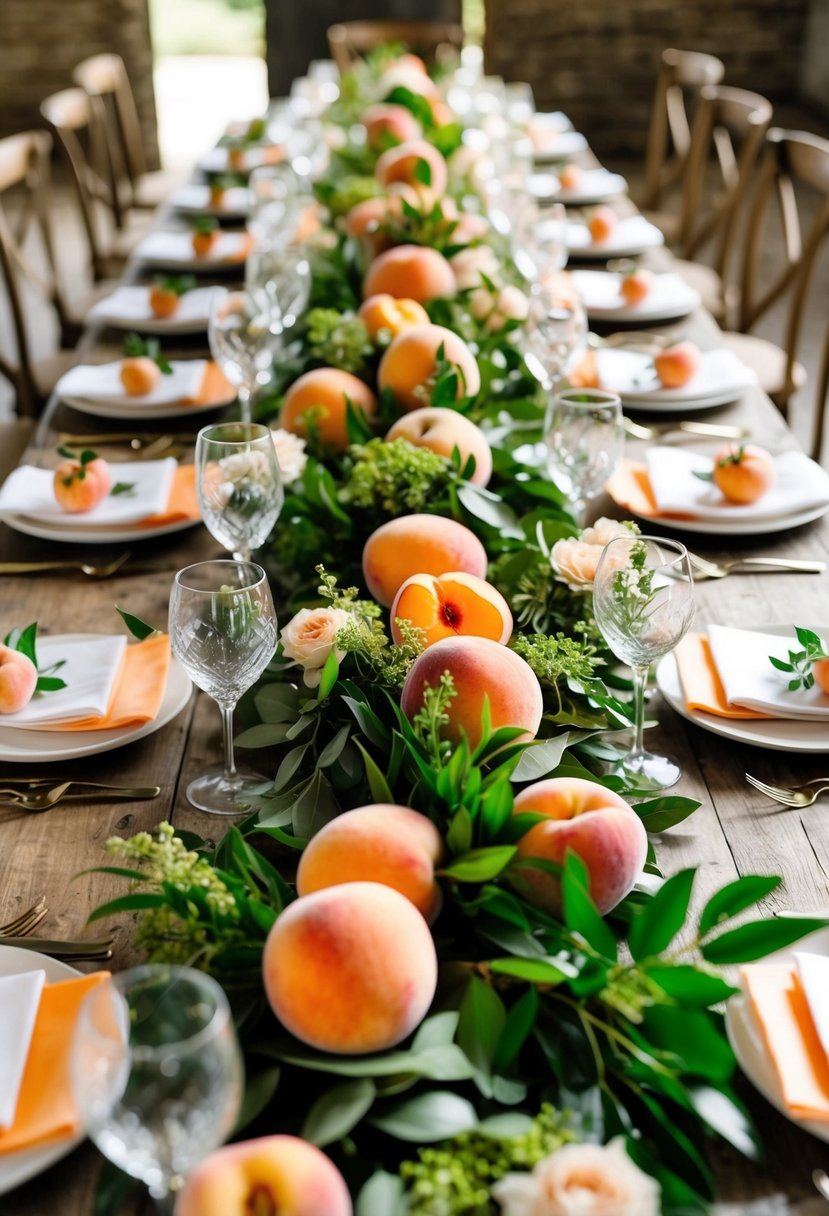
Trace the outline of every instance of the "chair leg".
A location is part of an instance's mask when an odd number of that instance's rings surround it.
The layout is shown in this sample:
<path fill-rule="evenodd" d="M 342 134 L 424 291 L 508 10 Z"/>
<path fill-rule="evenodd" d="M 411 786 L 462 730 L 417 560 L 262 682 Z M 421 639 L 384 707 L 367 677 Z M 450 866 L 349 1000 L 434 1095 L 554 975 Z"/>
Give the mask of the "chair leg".
<path fill-rule="evenodd" d="M 822 365 L 817 388 L 811 452 L 811 458 L 820 464 L 822 450 L 827 407 L 829 407 L 829 329 L 827 332 L 823 354 Z"/>

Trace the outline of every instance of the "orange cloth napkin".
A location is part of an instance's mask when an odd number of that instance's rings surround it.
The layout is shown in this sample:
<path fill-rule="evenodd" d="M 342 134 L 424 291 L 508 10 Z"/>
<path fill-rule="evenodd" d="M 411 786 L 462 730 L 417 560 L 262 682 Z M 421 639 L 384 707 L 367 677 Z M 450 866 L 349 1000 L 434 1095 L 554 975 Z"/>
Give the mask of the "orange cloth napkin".
<path fill-rule="evenodd" d="M 42 994 L 20 1091 L 14 1123 L 7 1130 L 0 1130 L 0 1154 L 71 1137 L 79 1128 L 79 1119 L 72 1093 L 69 1064 L 74 1029 L 81 1003 L 90 991 L 109 978 L 109 972 L 98 972 L 93 974 L 44 986 Z"/>
<path fill-rule="evenodd" d="M 195 465 L 183 465 L 175 470 L 168 503 L 164 512 L 146 517 L 138 523 L 138 527 L 146 528 L 160 526 L 182 520 L 198 520 L 201 516 L 196 493 Z"/>
<path fill-rule="evenodd" d="M 227 379 L 219 366 L 213 361 L 208 361 L 200 390 L 194 397 L 181 399 L 183 405 L 195 405 L 228 404 L 236 398 L 236 390 Z M 242 261 L 247 257 L 253 244 L 253 238 L 249 237 L 244 253 L 240 256 Z"/>
<path fill-rule="evenodd" d="M 59 724 L 45 724 L 37 729 L 52 731 L 74 731 L 107 730 L 141 725 L 157 716 L 165 692 L 170 660 L 170 640 L 168 635 L 163 634 L 126 647 L 107 713 L 99 717 L 87 717 Z"/>
<path fill-rule="evenodd" d="M 714 662 L 708 638 L 704 634 L 688 633 L 675 648 L 674 653 L 686 708 L 690 710 L 696 710 L 731 719 L 771 719 L 773 715 L 729 704 Z"/>
<path fill-rule="evenodd" d="M 606 484 L 605 489 L 614 502 L 635 515 L 646 518 L 651 517 L 663 519 L 694 519 L 693 514 L 660 512 L 653 494 L 646 464 L 627 460 L 622 460 Z"/>
<path fill-rule="evenodd" d="M 820 1042 L 798 974 L 795 963 L 745 965 L 741 970 L 741 978 L 751 1011 L 775 1069 L 786 1106 L 792 1116 L 829 1123 L 829 1062 Z"/>

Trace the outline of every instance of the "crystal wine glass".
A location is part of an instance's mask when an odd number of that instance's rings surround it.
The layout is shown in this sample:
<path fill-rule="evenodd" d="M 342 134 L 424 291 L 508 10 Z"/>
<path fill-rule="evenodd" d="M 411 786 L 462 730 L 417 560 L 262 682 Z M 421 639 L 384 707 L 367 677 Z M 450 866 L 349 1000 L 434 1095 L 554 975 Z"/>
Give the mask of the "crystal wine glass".
<path fill-rule="evenodd" d="M 586 350 L 588 339 L 588 324 L 585 310 L 579 298 L 564 290 L 554 280 L 543 284 L 536 284 L 529 298 L 527 322 L 525 329 L 525 356 L 534 373 L 549 391 L 561 380 L 565 378 L 577 359 Z"/>
<path fill-rule="evenodd" d="M 289 162 L 285 161 L 279 164 L 260 166 L 252 171 L 249 178 L 249 185 L 251 200 L 247 227 L 258 244 L 268 244 L 283 236 L 286 241 L 294 230 L 302 212 L 310 200 L 304 193 L 302 184 Z"/>
<path fill-rule="evenodd" d="M 238 291 L 216 296 L 213 301 L 209 321 L 209 344 L 213 356 L 237 391 L 242 421 L 251 422 L 253 400 L 257 391 L 269 382 L 275 354 L 282 344 L 281 330 L 274 324 L 268 302 L 262 294 L 248 291 Z"/>
<path fill-rule="evenodd" d="M 242 1063 L 226 996 L 214 979 L 190 968 L 156 965 L 127 970 L 91 990 L 80 1009 L 71 1050 L 71 1074 L 75 1099 L 87 1132 L 104 1155 L 122 1170 L 146 1183 L 161 1213 L 172 1213 L 174 1193 L 201 1159 L 224 1142 L 234 1125 L 242 1101 Z"/>
<path fill-rule="evenodd" d="M 614 539 L 603 550 L 593 583 L 593 600 L 596 622 L 613 654 L 632 668 L 634 683 L 635 736 L 633 747 L 613 771 L 632 782 L 639 789 L 664 789 L 675 783 L 682 773 L 679 765 L 670 758 L 649 753 L 643 744 L 645 686 L 650 665 L 675 647 L 690 627 L 695 608 L 692 570 L 687 550 L 681 542 L 656 537 L 631 535 Z"/>
<path fill-rule="evenodd" d="M 250 789 L 267 779 L 257 773 L 237 770 L 234 758 L 233 735 L 233 712 L 240 697 L 257 680 L 273 657 L 277 641 L 276 615 L 265 572 L 257 564 L 227 560 L 200 562 L 176 573 L 169 606 L 169 628 L 172 650 L 193 682 L 220 705 L 224 742 L 224 767 L 207 770 L 189 784 L 186 797 L 193 806 L 213 814 L 234 815 L 241 813 Z"/>
<path fill-rule="evenodd" d="M 588 500 L 600 491 L 613 471 L 623 452 L 624 432 L 621 401 L 618 395 L 601 390 L 577 388 L 564 390 L 553 394 L 545 419 L 544 438 L 548 452 L 548 468 L 551 476 L 570 497 L 570 509 L 580 526 L 584 525 Z"/>
<path fill-rule="evenodd" d="M 285 331 L 290 329 L 307 308 L 311 290 L 311 271 L 309 259 L 302 246 L 290 243 L 283 238 L 258 243 L 247 259 L 245 280 L 247 292 L 258 302 L 260 310 L 266 310 L 269 317 L 269 326 L 278 347 L 285 343 Z"/>
<path fill-rule="evenodd" d="M 262 545 L 275 525 L 284 501 L 284 492 L 270 428 L 260 424 L 239 422 L 215 424 L 204 428 L 198 433 L 195 452 L 197 494 L 203 520 L 209 532 L 239 561 L 249 561 L 252 550 Z"/>

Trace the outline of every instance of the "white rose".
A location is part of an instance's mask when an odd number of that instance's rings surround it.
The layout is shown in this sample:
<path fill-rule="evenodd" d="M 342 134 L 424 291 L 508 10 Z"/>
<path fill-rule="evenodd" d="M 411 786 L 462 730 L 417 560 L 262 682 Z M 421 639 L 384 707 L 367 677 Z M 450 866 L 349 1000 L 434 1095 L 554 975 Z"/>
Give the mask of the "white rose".
<path fill-rule="evenodd" d="M 660 1188 L 654 1179 L 639 1169 L 626 1153 L 623 1139 L 619 1136 L 604 1147 L 585 1144 L 570 1144 L 564 1146 L 536 1165 L 531 1175 L 507 1175 L 492 1188 L 492 1194 L 502 1206 L 502 1216 L 660 1216 Z"/>
<path fill-rule="evenodd" d="M 498 260 L 491 248 L 482 245 L 461 250 L 449 260 L 456 277 L 458 290 L 463 290 L 477 287 L 482 283 L 481 275 L 491 278 L 497 276 L 500 268 Z"/>
<path fill-rule="evenodd" d="M 489 316 L 495 307 L 495 299 L 492 293 L 485 287 L 477 287 L 471 294 L 468 302 L 471 315 L 479 320 L 483 320 Z"/>
<path fill-rule="evenodd" d="M 500 332 L 511 320 L 523 320 L 528 316 L 529 303 L 524 293 L 515 286 L 507 286 L 500 290 L 486 319 L 485 324 L 486 330 L 491 333 Z"/>
<path fill-rule="evenodd" d="M 306 443 L 302 437 L 280 428 L 272 428 L 271 434 L 281 475 L 284 484 L 289 485 L 298 480 L 302 475 L 307 464 Z"/>
<path fill-rule="evenodd" d="M 580 539 L 589 544 L 604 547 L 613 540 L 618 538 L 632 535 L 630 527 L 624 523 L 604 517 L 600 517 L 589 527 L 582 531 Z"/>
<path fill-rule="evenodd" d="M 327 608 L 301 609 L 281 631 L 280 636 L 284 655 L 302 665 L 304 683 L 309 687 L 318 687 L 321 677 L 321 670 L 330 654 L 335 651 L 338 661 L 342 659 L 345 652 L 335 648 L 336 637 L 339 630 L 352 622 L 351 614 L 341 609 Z"/>

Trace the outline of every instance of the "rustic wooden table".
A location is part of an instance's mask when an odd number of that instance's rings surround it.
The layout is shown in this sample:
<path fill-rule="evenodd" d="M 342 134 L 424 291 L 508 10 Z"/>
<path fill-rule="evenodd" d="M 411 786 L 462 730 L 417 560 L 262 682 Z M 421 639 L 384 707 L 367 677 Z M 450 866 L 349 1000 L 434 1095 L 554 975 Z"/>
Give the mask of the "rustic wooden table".
<path fill-rule="evenodd" d="M 175 720 L 154 734 L 121 749 L 58 766 L 61 773 L 127 785 L 160 784 L 162 794 L 152 802 L 75 804 L 40 815 L 0 808 L 0 922 L 46 894 L 50 913 L 40 928 L 50 937 L 79 937 L 92 908 L 124 890 L 118 880 L 100 874 L 74 878 L 81 869 L 103 862 L 106 838 L 150 829 L 163 819 L 208 837 L 221 833 L 224 824 L 187 806 L 185 785 L 221 752 L 220 721 L 214 703 L 197 693 Z M 649 712 L 659 720 L 648 739 L 680 759 L 684 775 L 677 791 L 700 800 L 700 810 L 659 842 L 657 855 L 665 873 L 699 865 L 696 898 L 701 904 L 714 889 L 744 873 L 779 873 L 786 884 L 766 902 L 765 911 L 829 909 L 829 820 L 821 803 L 804 811 L 779 809 L 745 783 L 745 771 L 775 782 L 802 781 L 827 771 L 829 758 L 765 751 L 719 738 L 681 719 L 656 696 Z M 167 537 L 135 542 L 131 561 L 113 577 L 98 582 L 77 572 L 2 578 L 2 617 L 6 626 L 37 620 L 42 633 L 117 630 L 116 603 L 162 627 L 166 621 L 170 584 L 177 568 L 218 554 L 218 544 L 199 526 Z M 801 1132 L 770 1108 L 746 1082 L 741 1088 L 763 1133 L 769 1160 L 759 1169 L 726 1149 L 711 1150 L 721 1198 L 731 1215 L 812 1211 L 810 1170 L 829 1166 L 829 1146 Z M 829 575 L 737 575 L 699 584 L 697 625 L 711 621 L 748 627 L 774 623 L 829 624 Z M 100 1157 L 87 1143 L 42 1175 L 0 1199 L 1 1216 L 92 1216 Z M 829 519 L 770 537 L 747 538 L 729 548 L 718 547 L 715 538 L 690 538 L 697 553 L 723 559 L 754 553 L 829 560 Z M 756 440 L 776 452 L 795 443 L 776 409 L 760 390 L 751 390 L 737 403 L 701 415 L 705 420 L 749 425 Z M 53 464 L 58 431 L 97 432 L 111 426 L 52 402 L 26 461 Z M 17 534 L 0 524 L 0 560 L 35 560 L 55 556 L 56 545 Z M 706 348 L 717 343 L 717 325 L 701 310 L 677 328 Z M 116 334 L 88 334 L 81 347 L 85 360 L 115 358 L 121 343 Z M 60 555 L 94 562 L 106 560 L 124 547 L 62 545 Z M 112 965 L 117 970 L 134 961 L 129 924 L 121 919 Z M 159 433 L 203 425 L 204 415 L 181 424 L 151 424 Z M 0 763 L 0 777 L 30 773 L 32 767 Z M 204 353 L 196 341 L 188 353 Z"/>

